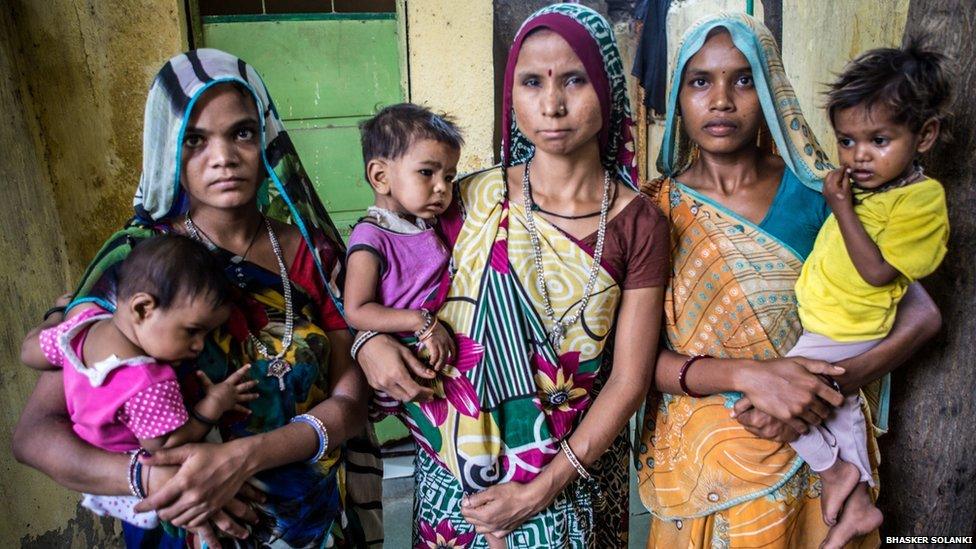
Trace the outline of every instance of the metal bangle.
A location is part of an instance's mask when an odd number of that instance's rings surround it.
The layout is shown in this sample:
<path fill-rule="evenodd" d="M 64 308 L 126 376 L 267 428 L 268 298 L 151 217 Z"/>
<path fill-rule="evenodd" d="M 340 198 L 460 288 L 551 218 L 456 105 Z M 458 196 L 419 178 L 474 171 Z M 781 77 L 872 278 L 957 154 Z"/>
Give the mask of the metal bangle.
<path fill-rule="evenodd" d="M 423 334 L 418 337 L 419 342 L 423 342 L 430 338 L 434 334 L 434 329 L 438 326 L 439 322 L 438 318 L 434 318 L 433 322 L 431 324 Z"/>
<path fill-rule="evenodd" d="M 289 423 L 303 423 L 310 426 L 315 431 L 318 438 L 318 447 L 315 455 L 306 462 L 312 464 L 319 462 L 325 455 L 328 447 L 329 439 L 326 427 L 318 418 L 310 414 L 302 414 L 292 418 Z"/>
<path fill-rule="evenodd" d="M 358 360 L 357 356 L 363 345 L 368 341 L 379 334 L 379 332 L 373 331 L 362 331 L 357 334 L 350 349 L 350 355 L 354 361 Z"/>
<path fill-rule="evenodd" d="M 680 369 L 678 376 L 678 382 L 681 389 L 687 396 L 695 398 L 704 398 L 709 395 L 702 394 L 692 391 L 687 385 L 686 379 L 688 370 L 689 370 L 692 364 L 701 359 L 706 358 L 714 358 L 709 355 L 696 355 L 687 359 Z"/>
<path fill-rule="evenodd" d="M 587 481 L 591 480 L 591 475 L 583 466 L 569 445 L 568 441 L 564 439 L 560 443 L 560 447 L 570 463 L 576 470 L 580 477 Z"/>
<path fill-rule="evenodd" d="M 414 335 L 417 339 L 421 339 L 424 334 L 429 330 L 430 330 L 435 320 L 435 318 L 428 309 L 422 307 L 419 311 L 421 315 L 424 320 L 423 326 L 418 330 L 414 332 Z"/>

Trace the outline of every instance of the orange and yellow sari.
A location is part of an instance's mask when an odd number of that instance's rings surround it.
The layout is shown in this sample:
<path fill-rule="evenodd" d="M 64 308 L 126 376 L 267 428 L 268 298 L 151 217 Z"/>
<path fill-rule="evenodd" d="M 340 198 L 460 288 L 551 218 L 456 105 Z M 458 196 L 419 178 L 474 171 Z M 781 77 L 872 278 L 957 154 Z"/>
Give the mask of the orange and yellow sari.
<path fill-rule="evenodd" d="M 787 166 L 808 188 L 819 190 L 822 178 L 831 167 L 807 126 L 781 64 L 774 39 L 766 28 L 750 17 L 740 14 L 712 16 L 701 21 L 685 33 L 676 64 L 658 169 L 666 175 L 644 187 L 671 222 L 672 277 L 665 294 L 665 340 L 671 349 L 686 356 L 704 354 L 722 358 L 770 359 L 783 356 L 795 343 L 802 331 L 793 287 L 801 271 L 802 259 L 776 237 L 673 179 L 692 163 L 694 146 L 683 131 L 677 109 L 677 87 L 684 64 L 700 49 L 712 28 L 725 27 L 752 67 L 753 77 L 771 139 Z M 821 516 L 819 477 L 806 466 L 788 444 L 761 439 L 747 432 L 729 413 L 739 394 L 728 393 L 699 398 L 677 395 L 656 395 L 650 399 L 639 425 L 641 433 L 636 459 L 640 497 L 653 516 L 647 547 L 667 548 L 716 547 L 780 548 L 818 547 L 829 531 Z M 880 543 L 877 531 L 857 541 L 859 546 L 876 547 Z M 876 441 L 871 436 L 868 445 L 876 469 L 878 458 Z"/>

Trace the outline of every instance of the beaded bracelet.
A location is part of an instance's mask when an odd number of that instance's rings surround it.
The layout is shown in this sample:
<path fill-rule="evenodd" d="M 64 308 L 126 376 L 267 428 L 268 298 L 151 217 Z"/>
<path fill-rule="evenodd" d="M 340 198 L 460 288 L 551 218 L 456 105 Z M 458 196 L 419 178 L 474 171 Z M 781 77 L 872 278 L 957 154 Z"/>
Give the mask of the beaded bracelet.
<path fill-rule="evenodd" d="M 417 339 L 422 340 L 432 328 L 436 319 L 426 308 L 421 308 L 419 311 L 424 321 L 423 326 L 413 334 Z"/>
<path fill-rule="evenodd" d="M 379 334 L 379 332 L 366 330 L 368 331 L 360 331 L 355 338 L 350 350 L 350 354 L 353 360 L 357 360 L 358 353 L 366 342 Z"/>
<path fill-rule="evenodd" d="M 679 386 L 686 395 L 695 398 L 703 398 L 707 396 L 693 391 L 688 387 L 686 381 L 687 373 L 691 365 L 697 361 L 704 358 L 714 358 L 709 355 L 696 355 L 687 359 L 680 369 L 678 379 Z"/>
<path fill-rule="evenodd" d="M 569 445 L 567 440 L 563 439 L 560 443 L 560 447 L 570 463 L 576 470 L 580 477 L 587 481 L 591 480 L 591 475 L 583 466 Z"/>
<path fill-rule="evenodd" d="M 420 342 L 424 342 L 432 336 L 434 332 L 434 329 L 439 325 L 439 320 L 435 318 L 427 330 L 421 335 L 417 338 Z"/>
<path fill-rule="evenodd" d="M 310 414 L 302 414 L 292 418 L 289 423 L 303 423 L 313 428 L 318 436 L 318 447 L 314 456 L 307 462 L 313 464 L 319 462 L 324 456 L 328 447 L 329 440 L 327 430 L 323 423 L 316 417 Z"/>

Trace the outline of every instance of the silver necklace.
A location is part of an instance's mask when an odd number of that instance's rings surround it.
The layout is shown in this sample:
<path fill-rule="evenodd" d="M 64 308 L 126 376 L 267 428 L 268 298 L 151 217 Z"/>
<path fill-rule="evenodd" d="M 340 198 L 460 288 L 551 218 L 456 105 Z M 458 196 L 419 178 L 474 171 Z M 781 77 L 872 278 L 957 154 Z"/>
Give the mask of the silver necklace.
<path fill-rule="evenodd" d="M 280 352 L 272 356 L 266 345 L 254 334 L 249 332 L 249 340 L 263 358 L 269 361 L 267 371 L 267 377 L 277 377 L 280 391 L 285 391 L 284 377 L 293 369 L 284 357 L 292 343 L 294 327 L 294 315 L 291 288 L 287 269 L 279 242 L 269 220 L 265 216 L 264 221 L 266 226 L 270 242 L 277 262 L 282 283 L 285 306 L 285 327 Z M 191 237 L 201 242 L 205 242 L 200 230 L 196 227 L 188 212 L 183 223 Z M 207 238 L 211 246 L 216 247 L 216 243 Z"/>
<path fill-rule="evenodd" d="M 578 309 L 572 316 L 563 320 L 557 319 L 549 297 L 542 258 L 542 251 L 532 209 L 530 170 L 531 157 L 526 163 L 522 183 L 524 206 L 526 213 L 526 223 L 534 255 L 534 261 L 537 278 L 537 286 L 542 296 L 546 315 L 552 325 L 547 337 L 557 352 L 569 328 L 579 320 L 584 312 L 597 281 L 604 246 L 607 218 L 609 212 L 610 172 L 604 168 L 604 190 L 601 206 L 593 264 L 590 268 L 587 281 L 584 287 L 583 296 Z"/>

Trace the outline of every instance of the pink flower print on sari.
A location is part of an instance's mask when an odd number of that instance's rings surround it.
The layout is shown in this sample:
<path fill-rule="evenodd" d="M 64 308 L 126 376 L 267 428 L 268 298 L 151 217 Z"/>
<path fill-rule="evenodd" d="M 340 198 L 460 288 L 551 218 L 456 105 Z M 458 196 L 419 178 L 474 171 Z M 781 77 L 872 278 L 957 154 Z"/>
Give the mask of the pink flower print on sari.
<path fill-rule="evenodd" d="M 527 483 L 535 478 L 558 451 L 556 446 L 549 439 L 545 441 L 534 441 L 521 448 L 513 449 L 506 449 L 505 453 L 500 457 L 499 462 L 503 475 L 503 482 L 514 482 Z"/>
<path fill-rule="evenodd" d="M 508 207 L 507 201 L 503 207 L 502 218 L 499 224 L 498 233 L 491 249 L 490 261 L 490 265 L 493 270 L 500 273 L 505 274 L 509 274 L 508 250 L 507 246 L 509 218 L 508 215 Z"/>
<path fill-rule="evenodd" d="M 467 549 L 475 537 L 475 532 L 473 531 L 462 534 L 458 533 L 450 523 L 449 519 L 444 519 L 435 527 L 421 519 L 418 526 L 420 538 L 414 549 Z"/>
<path fill-rule="evenodd" d="M 455 338 L 457 350 L 457 357 L 450 361 L 445 369 L 438 374 L 433 386 L 434 396 L 430 401 L 419 403 L 420 408 L 433 425 L 438 427 L 446 421 L 448 410 L 448 402 L 454 406 L 461 414 L 474 418 L 478 417 L 480 410 L 479 400 L 474 388 L 471 383 L 463 374 L 474 368 L 480 361 L 484 353 L 484 347 L 463 334 L 456 334 Z"/>
<path fill-rule="evenodd" d="M 533 360 L 536 370 L 534 378 L 538 388 L 535 404 L 549 416 L 553 437 L 560 439 L 568 433 L 575 418 L 589 406 L 589 395 L 595 379 L 595 372 L 587 373 L 579 373 L 579 352 L 571 352 L 559 356 L 559 365 L 553 365 L 540 354 L 535 354 Z"/>

